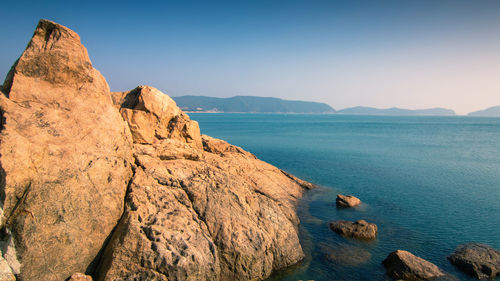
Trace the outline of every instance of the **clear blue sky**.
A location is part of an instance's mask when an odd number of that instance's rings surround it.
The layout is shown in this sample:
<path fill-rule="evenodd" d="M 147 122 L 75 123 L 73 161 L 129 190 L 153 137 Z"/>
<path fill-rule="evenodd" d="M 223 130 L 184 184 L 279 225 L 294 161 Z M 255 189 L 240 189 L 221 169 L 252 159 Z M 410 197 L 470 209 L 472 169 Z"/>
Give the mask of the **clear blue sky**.
<path fill-rule="evenodd" d="M 0 33 L 0 75 L 3 79 L 11 66 L 26 46 L 39 19 L 46 18 L 67 26 L 79 33 L 95 67 L 101 71 L 114 91 L 128 90 L 142 84 L 154 86 L 172 96 L 191 94 L 225 97 L 237 95 L 255 95 L 326 102 L 337 109 L 358 105 L 381 107 L 395 106 L 409 108 L 448 107 L 463 113 L 500 104 L 500 1 L 218 1 L 119 1 L 102 3 L 98 1 L 4 1 L 0 6 L 0 19 L 3 23 Z"/>

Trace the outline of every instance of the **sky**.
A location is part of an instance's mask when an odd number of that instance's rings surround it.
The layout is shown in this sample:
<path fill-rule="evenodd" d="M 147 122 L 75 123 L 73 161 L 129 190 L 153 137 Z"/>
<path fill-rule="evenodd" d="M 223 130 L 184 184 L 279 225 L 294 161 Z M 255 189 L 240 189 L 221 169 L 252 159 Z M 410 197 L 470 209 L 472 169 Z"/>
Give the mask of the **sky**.
<path fill-rule="evenodd" d="M 23 51 L 32 35 L 39 19 L 49 19 L 75 30 L 88 50 L 93 64 L 106 78 L 112 91 L 125 91 L 140 85 L 154 86 L 171 96 L 196 95 L 227 97 L 238 95 L 268 96 L 286 99 L 325 102 L 337 109 L 355 106 L 369 106 L 381 108 L 396 107 L 414 109 L 445 107 L 462 114 L 500 104 L 500 1 L 487 0 L 475 1 L 408 1 L 404 0 L 384 1 L 318 1 L 270 1 L 80 1 L 76 0 L 48 1 L 3 1 L 0 7 L 0 39 L 0 82 Z"/>

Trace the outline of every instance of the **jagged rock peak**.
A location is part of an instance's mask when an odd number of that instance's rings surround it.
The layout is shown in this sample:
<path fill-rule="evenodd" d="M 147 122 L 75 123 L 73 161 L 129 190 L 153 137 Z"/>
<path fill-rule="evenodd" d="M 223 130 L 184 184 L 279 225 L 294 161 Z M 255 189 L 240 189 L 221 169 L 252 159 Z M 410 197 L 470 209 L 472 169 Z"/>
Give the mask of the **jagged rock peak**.
<path fill-rule="evenodd" d="M 41 19 L 27 47 L 21 56 L 15 63 L 9 72 L 5 80 L 3 87 L 3 91 L 9 98 L 21 101 L 30 99 L 30 96 L 38 95 L 41 93 L 34 93 L 23 87 L 24 82 L 22 78 L 37 78 L 35 82 L 40 84 L 47 83 L 54 85 L 69 86 L 77 88 L 82 88 L 91 84 L 97 84 L 105 90 L 109 91 L 108 85 L 98 71 L 94 69 L 90 60 L 86 49 L 81 43 L 78 34 L 66 27 L 48 20 Z M 20 94 L 11 93 L 17 89 L 22 90 L 26 93 Z"/>
<path fill-rule="evenodd" d="M 197 122 L 190 119 L 188 115 L 183 112 L 170 97 L 153 87 L 147 86 L 140 86 L 128 92 L 116 92 L 112 93 L 112 98 L 115 106 L 119 107 L 122 116 L 129 126 L 135 143 L 151 144 L 163 139 L 173 139 L 180 140 L 194 147 L 202 148 L 202 144 L 200 130 Z"/>

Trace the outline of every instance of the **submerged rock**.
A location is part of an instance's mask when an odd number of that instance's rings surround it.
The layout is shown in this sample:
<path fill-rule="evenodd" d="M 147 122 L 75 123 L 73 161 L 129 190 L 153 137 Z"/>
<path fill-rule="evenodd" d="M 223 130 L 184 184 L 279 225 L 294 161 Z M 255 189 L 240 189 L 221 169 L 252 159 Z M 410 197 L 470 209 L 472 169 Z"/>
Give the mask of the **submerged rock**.
<path fill-rule="evenodd" d="M 339 221 L 329 222 L 330 229 L 343 236 L 348 237 L 352 237 L 360 239 L 371 240 L 375 239 L 377 234 L 377 226 L 373 223 L 369 223 L 364 220 L 359 220 L 355 222 L 349 221 Z"/>
<path fill-rule="evenodd" d="M 341 265 L 346 266 L 357 266 L 368 262 L 371 258 L 370 252 L 366 250 L 359 247 L 348 245 L 329 245 L 322 242 L 319 246 L 321 251 L 324 253 L 326 259 L 331 262 Z"/>
<path fill-rule="evenodd" d="M 445 276 L 445 274 L 440 268 L 433 264 L 421 258 L 414 255 L 407 251 L 401 250 L 397 250 L 397 251 L 390 253 L 383 263 L 386 268 L 389 275 L 395 279 L 410 280 L 427 280 Z"/>
<path fill-rule="evenodd" d="M 361 202 L 361 200 L 353 196 L 349 195 L 345 196 L 345 195 L 338 194 L 336 199 L 336 203 L 338 207 L 343 208 L 351 208 L 356 206 L 360 204 Z"/>
<path fill-rule="evenodd" d="M 2 121 L 0 140 L 1 182 L 4 193 L 2 228 L 10 228 L 19 261 L 21 265 L 17 277 L 22 280 L 65 280 L 73 273 L 91 270 L 101 248 L 123 213 L 123 202 L 128 182 L 132 174 L 131 163 L 133 163 L 130 133 L 119 113 L 112 105 L 108 86 L 102 75 L 94 69 L 85 49 L 76 33 L 66 27 L 41 19 L 26 49 L 7 75 L 0 98 Z M 17 261 L 8 259 L 9 265 L 15 269 Z"/>
<path fill-rule="evenodd" d="M 476 243 L 469 243 L 458 246 L 453 254 L 451 254 L 448 258 L 450 262 L 465 272 L 479 279 L 483 279 L 494 278 L 500 274 L 500 251 L 487 245 Z"/>

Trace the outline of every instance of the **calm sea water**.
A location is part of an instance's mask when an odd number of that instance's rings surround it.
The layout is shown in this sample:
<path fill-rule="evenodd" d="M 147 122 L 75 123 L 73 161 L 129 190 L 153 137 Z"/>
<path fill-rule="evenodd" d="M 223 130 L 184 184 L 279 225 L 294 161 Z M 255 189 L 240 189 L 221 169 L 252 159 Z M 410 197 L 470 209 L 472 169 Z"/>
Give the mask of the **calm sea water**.
<path fill-rule="evenodd" d="M 402 248 L 432 262 L 461 280 L 470 280 L 449 264 L 446 258 L 458 244 L 473 241 L 486 243 L 500 250 L 500 118 L 442 117 L 406 117 L 266 114 L 189 114 L 200 123 L 202 133 L 226 140 L 253 153 L 258 157 L 321 187 L 307 194 L 299 207 L 301 222 L 301 241 L 308 257 L 298 265 L 273 275 L 269 280 L 387 280 L 381 261 L 391 252 Z M 379 237 L 373 242 L 362 242 L 341 237 L 328 229 L 328 221 L 364 219 L 379 226 Z M 335 209 L 335 198 L 338 193 L 355 195 L 364 202 L 359 208 L 346 210 Z"/>

